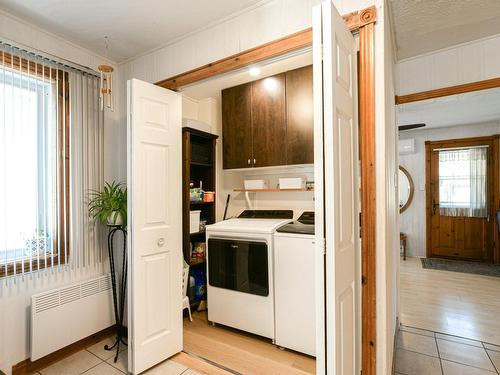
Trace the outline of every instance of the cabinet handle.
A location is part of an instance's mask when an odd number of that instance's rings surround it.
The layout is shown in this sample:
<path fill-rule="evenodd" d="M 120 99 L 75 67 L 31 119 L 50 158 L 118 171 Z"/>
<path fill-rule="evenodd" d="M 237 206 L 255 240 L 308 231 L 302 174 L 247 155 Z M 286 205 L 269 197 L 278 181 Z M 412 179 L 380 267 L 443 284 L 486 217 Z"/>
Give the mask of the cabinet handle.
<path fill-rule="evenodd" d="M 256 159 L 253 159 L 253 163 L 255 166 L 256 162 Z"/>
<path fill-rule="evenodd" d="M 251 160 L 249 158 L 247 162 L 248 164 L 249 166 L 251 164 Z"/>

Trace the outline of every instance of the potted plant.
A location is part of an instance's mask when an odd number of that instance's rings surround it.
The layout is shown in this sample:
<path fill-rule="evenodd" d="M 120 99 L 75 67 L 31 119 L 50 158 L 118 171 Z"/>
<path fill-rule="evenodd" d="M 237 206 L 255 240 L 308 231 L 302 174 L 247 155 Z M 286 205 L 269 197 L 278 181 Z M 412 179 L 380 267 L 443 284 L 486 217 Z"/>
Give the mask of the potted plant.
<path fill-rule="evenodd" d="M 89 203 L 89 215 L 94 219 L 98 220 L 105 225 L 114 226 L 126 226 L 127 214 L 127 188 L 122 184 L 114 181 L 110 183 L 106 182 L 102 191 L 92 190 L 90 194 L 91 199 Z"/>

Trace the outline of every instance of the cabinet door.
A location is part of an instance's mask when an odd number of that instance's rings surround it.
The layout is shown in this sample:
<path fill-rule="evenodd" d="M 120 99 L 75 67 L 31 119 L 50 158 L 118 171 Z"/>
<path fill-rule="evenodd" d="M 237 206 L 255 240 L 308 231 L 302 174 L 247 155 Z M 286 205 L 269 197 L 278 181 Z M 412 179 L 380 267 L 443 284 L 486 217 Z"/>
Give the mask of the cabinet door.
<path fill-rule="evenodd" d="M 314 129 L 313 116 L 313 76 L 312 65 L 286 72 L 286 96 L 287 118 L 286 148 L 287 160 L 287 164 L 310 164 L 314 162 L 314 150 L 313 133 Z"/>
<path fill-rule="evenodd" d="M 222 91 L 222 114 L 223 136 L 223 169 L 229 169 L 251 167 L 252 153 L 252 142 L 251 109 L 252 102 L 251 97 L 251 83 L 246 84 L 226 89 Z"/>
<path fill-rule="evenodd" d="M 255 167 L 282 165 L 286 165 L 286 133 L 285 110 L 285 73 L 252 82 L 252 123 L 253 145 L 253 159 Z"/>

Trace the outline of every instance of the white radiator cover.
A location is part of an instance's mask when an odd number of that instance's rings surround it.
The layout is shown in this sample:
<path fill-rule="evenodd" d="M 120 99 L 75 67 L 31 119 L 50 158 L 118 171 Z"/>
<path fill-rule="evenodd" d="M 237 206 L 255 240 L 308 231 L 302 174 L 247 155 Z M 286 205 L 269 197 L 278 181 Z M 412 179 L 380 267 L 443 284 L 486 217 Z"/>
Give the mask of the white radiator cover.
<path fill-rule="evenodd" d="M 100 277 L 38 294 L 32 296 L 31 313 L 31 361 L 36 360 L 113 325 L 114 319 L 112 296 L 112 288 L 110 274 Z"/>

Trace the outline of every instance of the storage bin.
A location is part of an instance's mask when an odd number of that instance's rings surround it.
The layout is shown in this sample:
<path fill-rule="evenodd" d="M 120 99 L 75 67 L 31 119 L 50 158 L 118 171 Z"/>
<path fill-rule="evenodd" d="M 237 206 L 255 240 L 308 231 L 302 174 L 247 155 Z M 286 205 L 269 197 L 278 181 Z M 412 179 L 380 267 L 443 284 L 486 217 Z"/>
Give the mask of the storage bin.
<path fill-rule="evenodd" d="M 201 210 L 193 210 L 195 211 L 190 211 L 190 233 L 194 233 L 199 232 L 200 224 L 200 218 Z"/>
<path fill-rule="evenodd" d="M 260 189 L 267 189 L 268 187 L 268 182 L 265 180 L 259 180 L 255 179 L 257 180 L 244 180 L 244 185 L 245 189 L 249 190 Z"/>
<path fill-rule="evenodd" d="M 299 177 L 295 178 L 279 178 L 279 185 L 280 189 L 303 189 L 305 188 L 306 180 L 302 178 Z"/>

